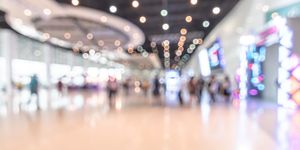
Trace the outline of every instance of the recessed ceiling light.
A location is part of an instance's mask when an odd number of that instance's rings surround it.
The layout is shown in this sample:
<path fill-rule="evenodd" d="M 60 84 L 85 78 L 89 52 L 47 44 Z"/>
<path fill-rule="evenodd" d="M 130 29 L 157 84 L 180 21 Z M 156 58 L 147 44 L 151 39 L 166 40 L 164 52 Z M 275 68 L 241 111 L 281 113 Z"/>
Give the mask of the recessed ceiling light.
<path fill-rule="evenodd" d="M 164 46 L 166 46 L 170 44 L 170 41 L 168 40 L 164 40 L 162 44 Z"/>
<path fill-rule="evenodd" d="M 130 26 L 126 25 L 124 28 L 124 31 L 129 32 L 130 30 Z"/>
<path fill-rule="evenodd" d="M 190 16 L 186 16 L 185 20 L 187 20 L 185 21 L 189 23 L 192 22 L 192 17 Z"/>
<path fill-rule="evenodd" d="M 88 33 L 87 35 L 87 39 L 92 40 L 94 36 L 92 33 Z"/>
<path fill-rule="evenodd" d="M 72 0 L 72 5 L 77 6 L 79 5 L 79 0 Z"/>
<path fill-rule="evenodd" d="M 210 23 L 210 22 L 206 20 L 204 21 L 203 21 L 202 25 L 204 25 L 202 26 L 206 28 L 209 27 Z"/>
<path fill-rule="evenodd" d="M 183 51 L 185 49 L 181 46 L 179 47 L 178 48 L 179 51 Z"/>
<path fill-rule="evenodd" d="M 178 50 L 180 51 L 176 51 L 176 55 L 179 56 L 183 55 L 182 54 L 182 51 Z"/>
<path fill-rule="evenodd" d="M 115 40 L 114 45 L 118 47 L 119 45 L 120 47 L 121 43 L 119 40 Z"/>
<path fill-rule="evenodd" d="M 160 14 L 162 14 L 160 15 L 164 17 L 168 15 L 168 11 L 164 9 L 162 10 L 161 10 Z"/>
<path fill-rule="evenodd" d="M 187 33 L 187 29 L 183 28 L 180 30 L 180 32 L 182 35 L 186 35 Z"/>
<path fill-rule="evenodd" d="M 187 53 L 191 54 L 192 52 L 193 54 L 194 49 L 192 49 L 188 48 L 187 51 Z"/>
<path fill-rule="evenodd" d="M 82 55 L 84 59 L 88 59 L 89 57 L 88 53 L 83 53 Z"/>
<path fill-rule="evenodd" d="M 26 10 L 25 8 L 24 13 L 26 16 L 31 16 L 32 14 L 31 10 L 27 9 Z"/>
<path fill-rule="evenodd" d="M 151 42 L 151 47 L 154 48 L 156 47 L 156 43 L 155 42 Z"/>
<path fill-rule="evenodd" d="M 99 40 L 98 43 L 98 45 L 102 47 L 103 45 L 104 47 L 104 41 L 103 40 Z"/>
<path fill-rule="evenodd" d="M 186 37 L 185 36 L 181 36 L 180 39 L 180 41 L 184 41 L 182 42 L 186 41 Z"/>
<path fill-rule="evenodd" d="M 137 49 L 139 52 L 143 51 L 143 47 L 142 46 L 138 46 Z"/>
<path fill-rule="evenodd" d="M 169 28 L 169 24 L 166 23 L 162 25 L 162 29 L 164 30 L 168 30 Z"/>
<path fill-rule="evenodd" d="M 95 56 L 95 52 L 96 53 L 94 49 L 90 49 L 89 52 L 89 54 L 93 56 L 94 54 Z"/>
<path fill-rule="evenodd" d="M 50 34 L 48 33 L 43 33 L 44 40 L 45 39 L 49 39 L 50 38 Z"/>
<path fill-rule="evenodd" d="M 132 6 L 135 8 L 139 7 L 139 2 L 137 0 L 133 0 L 135 1 L 132 1 Z"/>
<path fill-rule="evenodd" d="M 145 51 L 142 53 L 143 58 L 144 57 L 148 57 L 149 55 L 149 53 Z"/>
<path fill-rule="evenodd" d="M 199 39 L 195 39 L 193 40 L 193 44 L 198 45 L 203 43 L 203 41 L 200 37 Z"/>
<path fill-rule="evenodd" d="M 192 5 L 196 5 L 198 2 L 198 0 L 190 0 L 190 2 Z"/>
<path fill-rule="evenodd" d="M 105 16 L 103 16 L 100 18 L 101 22 L 107 22 L 107 17 Z"/>
<path fill-rule="evenodd" d="M 111 5 L 109 9 L 111 13 L 116 13 L 117 11 L 117 7 L 113 5 L 112 6 Z"/>
<path fill-rule="evenodd" d="M 178 41 L 178 46 L 181 47 L 185 46 L 184 45 L 184 41 L 180 41 L 179 43 Z"/>
<path fill-rule="evenodd" d="M 191 49 L 195 49 L 196 47 L 196 45 L 194 44 L 192 44 L 188 47 Z"/>
<path fill-rule="evenodd" d="M 141 23 L 145 23 L 147 20 L 145 16 L 141 16 L 139 20 Z"/>
<path fill-rule="evenodd" d="M 170 53 L 166 52 L 168 53 L 164 53 L 164 57 L 167 58 L 171 57 L 170 56 Z"/>
<path fill-rule="evenodd" d="M 220 7 L 214 7 L 212 11 L 214 15 L 215 14 L 216 15 L 220 13 L 221 10 Z"/>
<path fill-rule="evenodd" d="M 164 47 L 164 51 L 169 51 L 170 47 L 170 45 L 163 45 Z"/>
<path fill-rule="evenodd" d="M 71 38 L 71 34 L 67 32 L 67 33 L 64 34 L 64 38 L 66 39 L 70 39 Z"/>
<path fill-rule="evenodd" d="M 193 42 L 193 44 L 199 44 L 199 40 L 198 39 L 194 39 Z"/>
<path fill-rule="evenodd" d="M 51 15 L 52 11 L 50 9 L 46 8 L 43 10 L 43 13 L 46 15 Z"/>
<path fill-rule="evenodd" d="M 134 49 L 130 47 L 128 49 L 128 53 L 132 54 L 134 51 Z"/>

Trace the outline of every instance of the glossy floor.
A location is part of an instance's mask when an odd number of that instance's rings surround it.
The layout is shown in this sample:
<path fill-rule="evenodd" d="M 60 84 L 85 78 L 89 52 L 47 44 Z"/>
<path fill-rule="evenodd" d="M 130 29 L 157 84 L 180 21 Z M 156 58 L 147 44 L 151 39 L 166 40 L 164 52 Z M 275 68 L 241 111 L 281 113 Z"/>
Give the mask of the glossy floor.
<path fill-rule="evenodd" d="M 118 96 L 114 109 L 109 109 L 106 100 L 106 94 L 99 92 L 73 92 L 61 96 L 55 92 L 43 91 L 40 96 L 41 111 L 36 111 L 35 102 L 29 102 L 25 92 L 18 93 L 13 96 L 2 96 L 0 103 L 0 149 L 3 150 L 61 150 L 81 150 L 85 149 L 94 150 L 104 149 L 109 150 L 192 150 L 196 149 L 219 150 L 247 150 L 300 149 L 300 112 L 271 105 L 255 102 L 235 102 L 232 104 L 224 104 L 222 101 L 215 104 L 209 104 L 205 98 L 200 106 L 173 107 L 159 105 L 156 99 L 137 94 L 130 96 Z"/>

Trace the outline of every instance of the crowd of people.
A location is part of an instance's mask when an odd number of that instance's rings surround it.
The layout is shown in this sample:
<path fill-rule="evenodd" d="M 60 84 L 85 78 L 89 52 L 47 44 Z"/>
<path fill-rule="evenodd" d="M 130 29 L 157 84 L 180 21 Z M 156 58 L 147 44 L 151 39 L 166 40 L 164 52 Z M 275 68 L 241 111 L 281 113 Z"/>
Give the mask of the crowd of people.
<path fill-rule="evenodd" d="M 220 100 L 222 100 L 226 102 L 230 102 L 231 92 L 231 84 L 230 80 L 228 76 L 224 76 L 222 80 L 218 80 L 216 76 L 213 75 L 208 78 L 204 78 L 200 77 L 199 78 L 191 77 L 188 82 L 183 84 L 178 92 L 178 99 L 180 104 L 182 105 L 186 104 L 185 103 L 182 92 L 187 89 L 189 96 L 189 103 L 192 104 L 196 101 L 200 105 L 204 91 L 205 92 L 206 90 L 210 98 L 210 103 L 214 103 Z M 160 103 L 163 95 L 162 93 L 166 92 L 165 84 L 161 83 L 159 76 L 155 76 L 151 84 L 148 80 L 138 81 L 134 81 L 129 78 L 122 83 L 125 95 L 130 95 L 135 87 L 134 86 L 133 82 L 138 82 L 138 86 L 143 92 L 146 97 L 151 90 L 152 98 L 157 99 Z M 118 84 L 116 79 L 113 80 L 109 79 L 107 83 L 107 87 L 108 95 L 110 101 L 114 101 L 115 96 L 118 90 Z"/>
<path fill-rule="evenodd" d="M 180 87 L 178 93 L 178 100 L 181 105 L 184 105 L 185 103 L 183 96 L 183 91 L 188 91 L 189 97 L 188 101 L 190 105 L 196 102 L 200 105 L 204 91 L 205 92 L 206 90 L 210 98 L 210 102 L 214 103 L 221 99 L 227 102 L 231 101 L 230 100 L 231 94 L 231 83 L 229 77 L 225 75 L 222 80 L 218 80 L 216 76 L 213 75 L 208 78 L 198 77 L 199 78 L 191 77 L 190 76 L 189 80 Z M 162 101 L 163 95 L 162 93 L 166 92 L 165 84 L 161 83 L 159 76 L 155 76 L 151 83 L 147 80 L 143 80 L 139 81 L 128 78 L 123 81 L 121 85 L 114 76 L 110 76 L 106 84 L 106 89 L 108 97 L 109 103 L 112 107 L 116 99 L 118 93 L 121 86 L 123 87 L 124 95 L 127 96 L 133 93 L 134 89 L 138 88 L 138 91 L 143 93 L 146 98 L 151 92 L 153 99 L 157 99 L 160 103 Z M 38 102 L 38 97 L 39 85 L 37 75 L 33 75 L 30 82 L 29 87 L 31 95 L 29 102 L 31 102 L 34 96 Z M 63 93 L 63 84 L 61 80 L 59 80 L 56 87 L 59 93 Z"/>
<path fill-rule="evenodd" d="M 227 102 L 231 101 L 230 100 L 231 92 L 231 84 L 230 80 L 228 76 L 225 76 L 223 80 L 217 80 L 216 76 L 214 75 L 212 75 L 207 82 L 201 77 L 197 79 L 196 79 L 193 77 L 191 77 L 189 81 L 187 86 L 188 88 L 190 98 L 190 102 L 196 101 L 200 104 L 202 99 L 203 93 L 203 92 L 205 89 L 206 88 L 210 98 L 210 102 L 214 103 L 215 102 L 218 100 L 218 96 L 220 96 Z"/>

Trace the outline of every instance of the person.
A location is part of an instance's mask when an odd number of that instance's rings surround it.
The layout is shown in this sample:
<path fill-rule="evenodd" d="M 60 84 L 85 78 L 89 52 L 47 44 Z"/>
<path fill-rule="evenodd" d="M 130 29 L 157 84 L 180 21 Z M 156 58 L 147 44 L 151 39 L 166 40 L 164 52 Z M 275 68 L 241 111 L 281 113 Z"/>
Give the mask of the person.
<path fill-rule="evenodd" d="M 197 89 L 196 84 L 194 77 L 191 77 L 189 81 L 188 82 L 188 88 L 190 96 L 190 104 L 192 104 L 194 100 L 195 100 L 197 96 L 196 95 L 196 87 Z"/>
<path fill-rule="evenodd" d="M 148 92 L 149 86 L 150 86 L 148 81 L 146 80 L 145 79 L 142 83 L 142 88 L 144 92 L 144 94 L 146 97 Z"/>
<path fill-rule="evenodd" d="M 217 80 L 216 81 L 216 76 L 214 75 L 213 74 L 210 78 L 209 82 L 208 83 L 208 92 L 210 96 L 211 100 L 211 102 L 216 102 L 216 95 L 218 91 L 219 86 Z"/>
<path fill-rule="evenodd" d="M 36 96 L 37 102 L 37 109 L 40 109 L 39 102 L 39 97 L 38 92 L 39 88 L 37 75 L 33 75 L 31 78 L 31 80 L 29 86 L 31 95 L 30 98 L 29 103 L 32 102 L 32 97 L 35 96 Z"/>
<path fill-rule="evenodd" d="M 225 99 L 226 102 L 229 102 L 231 94 L 231 85 L 230 80 L 228 76 L 225 76 L 223 81 L 221 85 L 221 93 Z"/>
<path fill-rule="evenodd" d="M 115 100 L 118 89 L 118 85 L 117 81 L 115 77 L 110 76 L 107 82 L 107 87 L 109 102 L 110 106 L 112 106 Z"/>
<path fill-rule="evenodd" d="M 153 81 L 153 92 L 152 92 L 154 97 L 157 98 L 160 102 L 160 85 L 159 78 L 160 77 L 156 76 Z"/>
<path fill-rule="evenodd" d="M 204 90 L 205 82 L 201 76 L 200 76 L 197 82 L 197 87 L 198 95 L 197 93 L 198 97 L 198 103 L 201 104 L 202 94 L 203 88 Z"/>
<path fill-rule="evenodd" d="M 23 88 L 23 86 L 21 82 L 16 82 L 15 85 L 19 93 Z"/>
<path fill-rule="evenodd" d="M 125 95 L 128 96 L 129 94 L 130 84 L 130 80 L 131 82 L 130 78 L 128 78 L 123 82 L 123 86 L 125 93 Z"/>
<path fill-rule="evenodd" d="M 183 77 L 181 76 L 180 75 L 179 81 L 178 96 L 178 98 L 180 106 L 183 106 L 184 105 L 184 101 L 182 93 L 183 93 L 183 89 L 185 88 L 185 81 Z"/>
<path fill-rule="evenodd" d="M 63 84 L 61 80 L 60 78 L 57 84 L 57 89 L 60 95 L 63 95 Z"/>

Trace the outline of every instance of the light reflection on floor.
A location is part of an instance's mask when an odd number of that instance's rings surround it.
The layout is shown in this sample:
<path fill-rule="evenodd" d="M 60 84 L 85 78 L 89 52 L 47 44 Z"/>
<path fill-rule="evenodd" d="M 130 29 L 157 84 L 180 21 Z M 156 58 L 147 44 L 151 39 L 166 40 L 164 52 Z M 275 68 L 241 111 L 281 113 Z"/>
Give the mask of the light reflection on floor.
<path fill-rule="evenodd" d="M 172 102 L 172 107 L 164 106 L 160 106 L 158 100 L 141 95 L 121 96 L 117 97 L 115 104 L 113 109 L 109 107 L 107 102 L 106 93 L 102 92 L 89 91 L 81 92 L 71 92 L 67 94 L 60 95 L 57 91 L 53 90 L 49 91 L 43 90 L 40 94 L 40 102 L 41 110 L 36 112 L 36 101 L 28 102 L 29 96 L 28 91 L 23 91 L 10 96 L 0 94 L 0 150 L 20 149 L 24 150 L 39 149 L 115 149 L 146 150 L 150 149 L 175 150 L 180 149 L 184 150 L 191 149 L 230 150 L 255 149 L 300 149 L 300 111 L 293 110 L 277 107 L 271 104 L 252 101 L 250 102 L 244 101 L 234 102 L 231 106 L 220 101 L 216 104 L 210 104 L 208 95 L 204 95 L 201 106 L 187 106 L 183 107 L 175 106 Z"/>

